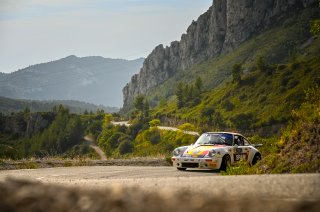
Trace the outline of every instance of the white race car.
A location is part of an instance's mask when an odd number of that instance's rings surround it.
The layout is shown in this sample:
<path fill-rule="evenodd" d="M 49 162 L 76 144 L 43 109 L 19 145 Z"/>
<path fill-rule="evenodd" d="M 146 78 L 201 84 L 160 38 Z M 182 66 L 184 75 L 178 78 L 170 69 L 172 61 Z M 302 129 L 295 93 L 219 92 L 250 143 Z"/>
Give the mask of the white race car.
<path fill-rule="evenodd" d="M 254 147 L 262 146 L 261 144 L 253 145 L 243 136 L 241 134 L 228 132 L 208 132 L 201 135 L 196 142 L 196 143 L 189 146 L 185 146 L 177 148 L 173 151 L 173 155 L 172 160 L 174 168 L 175 167 L 179 170 L 185 170 L 188 168 L 211 169 L 219 169 L 225 171 L 227 167 L 241 160 L 245 160 L 252 165 L 256 164 L 258 160 L 261 160 L 261 155 L 258 149 Z"/>

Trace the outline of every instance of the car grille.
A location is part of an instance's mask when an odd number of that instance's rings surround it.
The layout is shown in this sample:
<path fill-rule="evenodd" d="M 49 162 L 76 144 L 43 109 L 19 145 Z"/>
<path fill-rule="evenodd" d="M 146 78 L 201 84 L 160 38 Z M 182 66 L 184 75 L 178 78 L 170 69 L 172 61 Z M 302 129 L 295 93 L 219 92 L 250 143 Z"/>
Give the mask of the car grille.
<path fill-rule="evenodd" d="M 198 168 L 199 166 L 199 164 L 197 163 L 182 163 L 182 167 L 185 168 Z"/>

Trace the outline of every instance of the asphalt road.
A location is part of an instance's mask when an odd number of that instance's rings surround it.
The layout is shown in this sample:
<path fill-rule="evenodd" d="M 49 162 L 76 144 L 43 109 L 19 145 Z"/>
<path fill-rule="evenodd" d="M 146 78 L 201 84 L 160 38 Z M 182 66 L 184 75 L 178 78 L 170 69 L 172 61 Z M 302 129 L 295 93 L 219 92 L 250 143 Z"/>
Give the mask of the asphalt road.
<path fill-rule="evenodd" d="M 177 192 L 206 193 L 216 195 L 226 195 L 230 198 L 257 197 L 269 200 L 277 200 L 281 199 L 291 201 L 300 200 L 302 199 L 308 201 L 320 200 L 320 174 L 271 175 L 233 176 L 221 176 L 219 172 L 194 170 L 188 171 L 178 171 L 172 167 L 145 167 L 123 166 L 98 166 L 94 167 L 71 167 L 25 170 L 18 170 L 0 171 L 0 181 L 4 181 L 8 178 L 28 179 L 34 181 L 39 181 L 45 183 L 64 185 L 74 187 L 89 189 L 97 189 L 110 188 L 114 189 L 131 187 L 149 191 L 155 191 L 167 193 L 170 191 Z"/>
<path fill-rule="evenodd" d="M 157 126 L 160 130 L 173 131 L 178 131 L 179 129 L 175 127 L 161 126 Z M 119 122 L 110 122 L 114 125 L 123 125 L 129 127 L 131 124 L 128 123 L 128 121 L 123 121 Z M 185 134 L 187 134 L 199 136 L 199 133 L 198 132 L 188 131 L 184 131 Z"/>

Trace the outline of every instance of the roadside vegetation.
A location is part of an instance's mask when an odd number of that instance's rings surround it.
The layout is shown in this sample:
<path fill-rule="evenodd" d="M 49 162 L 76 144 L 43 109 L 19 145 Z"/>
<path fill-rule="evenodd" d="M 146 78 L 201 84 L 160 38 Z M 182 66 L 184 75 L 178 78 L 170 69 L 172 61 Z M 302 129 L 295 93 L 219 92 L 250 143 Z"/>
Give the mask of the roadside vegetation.
<path fill-rule="evenodd" d="M 0 158 L 19 159 L 35 157 L 40 158 L 58 156 L 68 158 L 73 158 L 81 156 L 96 158 L 96 153 L 83 142 L 84 131 L 89 130 L 95 133 L 92 126 L 95 122 L 91 123 L 87 116 L 82 117 L 78 115 L 69 113 L 69 110 L 60 105 L 59 107 L 54 107 L 51 112 L 36 113 L 32 113 L 27 109 L 22 112 L 9 115 L 0 115 Z M 95 121 L 99 115 L 94 117 Z"/>
<path fill-rule="evenodd" d="M 103 123 L 103 128 L 97 140 L 100 147 L 102 147 L 108 156 L 114 158 L 120 158 L 127 157 L 125 158 L 140 157 L 169 157 L 171 154 L 174 148 L 183 145 L 188 145 L 194 142 L 196 138 L 195 136 L 186 134 L 181 130 L 177 131 L 168 131 L 160 130 L 156 127 L 160 124 L 160 120 L 151 118 L 148 104 L 143 96 L 139 96 L 135 101 L 136 110 L 132 114 L 131 124 L 129 127 L 123 126 L 114 126 L 111 122 L 113 117 L 109 114 L 105 116 Z"/>
<path fill-rule="evenodd" d="M 229 168 L 225 174 L 228 175 L 242 174 L 289 173 L 307 173 L 320 172 L 320 150 L 319 146 L 320 136 L 320 87 L 317 85 L 306 90 L 306 95 L 304 103 L 296 110 L 293 109 L 290 123 L 282 132 L 280 138 L 276 137 L 266 139 L 262 139 L 256 136 L 250 139 L 255 143 L 261 143 L 264 145 L 260 150 L 264 156 L 261 161 L 252 167 L 242 161 L 237 166 Z"/>

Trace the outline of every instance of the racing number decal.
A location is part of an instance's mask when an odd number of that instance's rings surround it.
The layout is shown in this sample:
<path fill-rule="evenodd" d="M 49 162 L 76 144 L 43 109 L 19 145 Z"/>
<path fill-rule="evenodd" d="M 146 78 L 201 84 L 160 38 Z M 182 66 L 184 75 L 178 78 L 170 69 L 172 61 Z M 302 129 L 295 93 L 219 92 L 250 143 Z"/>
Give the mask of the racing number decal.
<path fill-rule="evenodd" d="M 237 161 L 241 160 L 241 156 L 243 155 L 240 154 L 235 154 L 235 161 Z"/>
<path fill-rule="evenodd" d="M 247 160 L 247 155 L 245 152 L 244 154 L 242 148 L 236 148 L 235 151 L 234 157 L 234 161 L 240 161 L 241 159 L 246 160 Z"/>

